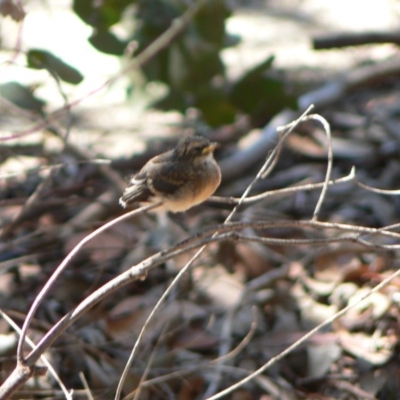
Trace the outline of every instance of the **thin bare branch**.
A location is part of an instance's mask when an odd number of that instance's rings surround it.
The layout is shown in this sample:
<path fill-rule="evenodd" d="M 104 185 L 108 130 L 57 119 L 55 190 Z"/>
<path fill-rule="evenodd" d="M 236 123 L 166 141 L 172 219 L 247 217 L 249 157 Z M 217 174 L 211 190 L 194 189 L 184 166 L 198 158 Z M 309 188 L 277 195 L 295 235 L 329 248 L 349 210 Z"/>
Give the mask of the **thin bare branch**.
<path fill-rule="evenodd" d="M 73 391 L 68 391 L 56 371 L 46 357 L 47 356 L 41 355 L 40 357 L 42 361 L 48 369 L 50 373 L 53 377 L 60 387 L 64 395 L 67 400 L 73 400 Z M 2 310 L 0 308 L 0 314 L 3 318 L 20 336 L 21 330 L 17 324 Z M 34 349 L 35 345 L 32 340 L 28 337 L 26 337 L 26 341 L 31 348 Z"/>
<path fill-rule="evenodd" d="M 285 350 L 275 357 L 271 358 L 268 362 L 248 376 L 213 396 L 207 398 L 207 400 L 214 400 L 219 399 L 226 395 L 231 393 L 258 376 L 282 359 L 308 340 L 312 336 L 323 328 L 327 326 L 340 317 L 346 314 L 350 310 L 358 305 L 371 295 L 378 292 L 391 282 L 396 277 L 400 276 L 400 269 L 399 269 L 381 282 L 363 296 L 360 297 L 357 301 L 353 302 L 327 319 L 316 327 L 312 329 L 300 339 L 294 343 Z"/>
<path fill-rule="evenodd" d="M 222 361 L 224 361 L 232 359 L 238 355 L 250 342 L 254 336 L 255 333 L 257 328 L 257 316 L 256 309 L 253 305 L 252 309 L 253 315 L 253 319 L 250 328 L 249 332 L 245 335 L 241 342 L 230 352 L 216 359 L 212 360 L 212 363 L 219 363 Z"/>
<path fill-rule="evenodd" d="M 271 221 L 259 222 L 248 223 L 231 223 L 213 228 L 192 237 L 178 244 L 171 248 L 153 255 L 139 264 L 126 271 L 107 283 L 83 300 L 77 308 L 69 313 L 54 326 L 44 337 L 26 359 L 27 365 L 33 365 L 40 356 L 54 341 L 66 329 L 89 309 L 106 297 L 126 284 L 146 275 L 148 270 L 184 252 L 189 251 L 212 242 L 224 240 L 251 240 L 284 245 L 289 243 L 293 245 L 300 245 L 305 244 L 310 245 L 316 243 L 312 239 L 298 240 L 288 240 L 272 238 L 249 237 L 238 233 L 235 230 L 251 227 L 256 228 L 263 228 L 280 226 L 310 228 L 325 228 L 336 229 L 340 231 L 354 231 L 360 233 L 381 235 L 390 237 L 400 239 L 400 235 L 394 232 L 384 231 L 372 228 L 356 227 L 350 225 L 338 224 L 333 224 L 315 221 Z M 345 235 L 341 237 L 322 239 L 318 238 L 319 243 L 330 243 L 350 240 L 369 247 L 371 244 L 360 240 L 357 235 Z M 15 381 L 18 377 L 15 370 L 12 375 L 7 380 Z M 216 230 L 225 232 L 215 235 Z M 0 398 L 3 393 L 0 388 Z M 385 245 L 380 247 L 385 250 Z"/>
<path fill-rule="evenodd" d="M 316 190 L 324 186 L 326 182 L 321 182 L 317 183 L 314 183 L 298 185 L 280 189 L 272 190 L 253 196 L 248 197 L 242 200 L 241 204 L 252 204 L 269 197 L 278 196 L 286 194 L 296 193 L 302 191 Z M 208 199 L 214 202 L 224 204 L 236 204 L 240 202 L 242 198 L 234 197 L 229 197 L 213 196 Z M 329 181 L 328 184 L 333 185 L 350 182 L 354 180 L 355 176 L 355 171 L 354 166 L 347 176 Z"/>
<path fill-rule="evenodd" d="M 43 288 L 37 296 L 28 313 L 23 326 L 17 350 L 17 359 L 20 364 L 25 364 L 25 360 L 23 356 L 23 350 L 26 334 L 35 313 L 48 292 L 53 286 L 60 275 L 83 246 L 101 233 L 120 222 L 131 217 L 152 209 L 160 205 L 162 203 L 158 203 L 147 206 L 145 206 L 127 213 L 105 224 L 80 241 L 71 251 L 57 268 L 48 280 Z"/>
<path fill-rule="evenodd" d="M 94 398 L 92 394 L 89 386 L 85 376 L 83 372 L 79 372 L 79 377 L 81 381 L 87 396 L 88 400 L 94 400 Z"/>
<path fill-rule="evenodd" d="M 329 125 L 325 118 L 317 114 L 315 114 L 304 118 L 307 119 L 311 119 L 319 121 L 322 125 L 324 129 L 325 133 L 327 137 L 328 155 L 328 160 L 325 180 L 322 189 L 319 199 L 314 212 L 312 220 L 317 220 L 321 208 L 327 192 L 331 176 L 333 161 L 332 142 L 330 126 Z"/>
<path fill-rule="evenodd" d="M 360 187 L 364 189 L 374 193 L 392 196 L 399 196 L 400 194 L 400 190 L 389 190 L 374 188 L 365 184 L 361 182 L 355 177 L 354 180 L 355 183 Z"/>

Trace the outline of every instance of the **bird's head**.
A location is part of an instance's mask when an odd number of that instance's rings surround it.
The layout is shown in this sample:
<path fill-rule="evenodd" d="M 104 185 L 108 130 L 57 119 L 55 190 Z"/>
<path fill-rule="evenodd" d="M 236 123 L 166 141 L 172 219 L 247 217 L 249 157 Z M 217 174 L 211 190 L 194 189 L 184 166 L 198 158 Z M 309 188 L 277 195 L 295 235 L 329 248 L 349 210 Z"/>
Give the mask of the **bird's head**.
<path fill-rule="evenodd" d="M 211 142 L 206 138 L 201 136 L 195 135 L 197 136 L 188 136 L 183 138 L 179 141 L 175 150 L 176 153 L 179 158 L 192 161 L 196 163 L 203 161 L 207 158 L 211 156 L 216 148 L 219 147 L 219 144 L 215 142 Z"/>

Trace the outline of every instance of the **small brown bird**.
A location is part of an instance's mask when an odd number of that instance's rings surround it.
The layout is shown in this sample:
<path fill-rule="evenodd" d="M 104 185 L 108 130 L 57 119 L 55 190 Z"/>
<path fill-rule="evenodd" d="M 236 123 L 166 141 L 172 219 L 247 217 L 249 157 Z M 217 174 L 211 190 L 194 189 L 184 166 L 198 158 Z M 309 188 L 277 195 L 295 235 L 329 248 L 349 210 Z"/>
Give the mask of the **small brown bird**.
<path fill-rule="evenodd" d="M 161 201 L 162 205 L 155 209 L 176 212 L 181 212 L 203 202 L 214 193 L 221 181 L 221 174 L 220 169 L 213 156 L 213 152 L 219 145 L 201 136 L 188 136 L 180 140 L 175 149 L 163 153 L 149 160 L 139 172 L 131 178 L 130 184 L 125 190 L 119 201 L 120 205 L 124 208 L 134 203 L 154 204 Z"/>

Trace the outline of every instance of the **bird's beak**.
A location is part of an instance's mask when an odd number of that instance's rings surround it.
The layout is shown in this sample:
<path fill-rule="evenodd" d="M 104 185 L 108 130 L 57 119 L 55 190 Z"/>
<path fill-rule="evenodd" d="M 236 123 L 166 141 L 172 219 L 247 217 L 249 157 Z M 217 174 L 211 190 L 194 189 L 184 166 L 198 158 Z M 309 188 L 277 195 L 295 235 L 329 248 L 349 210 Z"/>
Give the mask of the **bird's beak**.
<path fill-rule="evenodd" d="M 212 142 L 212 143 L 203 149 L 202 154 L 207 154 L 211 153 L 221 145 L 217 142 Z"/>

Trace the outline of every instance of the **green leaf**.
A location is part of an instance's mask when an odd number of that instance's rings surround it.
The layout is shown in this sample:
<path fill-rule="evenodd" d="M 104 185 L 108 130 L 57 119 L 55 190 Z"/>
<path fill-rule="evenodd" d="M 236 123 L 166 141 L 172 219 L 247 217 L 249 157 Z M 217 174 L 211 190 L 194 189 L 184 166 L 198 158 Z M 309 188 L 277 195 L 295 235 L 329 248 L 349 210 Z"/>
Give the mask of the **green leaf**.
<path fill-rule="evenodd" d="M 247 97 L 252 97 L 252 93 L 248 91 L 249 86 L 257 86 L 257 85 L 263 77 L 264 73 L 271 68 L 274 60 L 274 56 L 269 56 L 268 58 L 253 68 L 249 70 L 241 77 L 235 83 L 232 88 L 231 95 L 232 99 L 238 103 L 242 103 L 243 95 Z M 246 101 L 244 103 L 248 103 Z"/>
<path fill-rule="evenodd" d="M 235 106 L 230 101 L 222 90 L 218 88 L 205 87 L 203 91 L 197 94 L 195 104 L 198 109 L 201 110 L 203 119 L 211 126 L 218 126 L 231 123 L 234 121 L 237 111 Z"/>
<path fill-rule="evenodd" d="M 176 110 L 183 113 L 185 111 L 186 107 L 186 102 L 183 95 L 181 91 L 170 90 L 168 94 L 162 98 L 153 103 L 152 106 L 158 109 L 163 110 Z"/>
<path fill-rule="evenodd" d="M 295 98 L 286 92 L 282 77 L 277 76 L 271 69 L 274 58 L 272 55 L 243 75 L 232 87 L 230 95 L 231 102 L 238 108 L 246 113 L 251 115 L 254 124 L 258 125 L 262 125 L 278 112 L 287 107 L 296 108 L 296 102 Z"/>
<path fill-rule="evenodd" d="M 104 0 L 100 1 L 90 0 L 74 0 L 73 5 L 73 10 L 83 21 L 95 28 L 104 30 L 119 22 L 124 11 L 127 6 L 136 2 L 136 0 Z"/>
<path fill-rule="evenodd" d="M 203 116 L 208 123 L 215 125 L 222 123 L 231 122 L 234 118 L 236 107 L 230 103 L 225 92 L 225 68 L 220 55 L 221 50 L 228 44 L 228 38 L 225 32 L 225 20 L 230 15 L 230 11 L 226 4 L 227 0 L 213 0 L 205 4 L 185 29 L 154 57 L 142 67 L 142 72 L 148 81 L 160 81 L 169 87 L 168 95 L 156 102 L 156 106 L 165 109 L 176 109 L 183 112 L 189 107 L 196 106 L 202 111 Z M 168 29 L 176 18 L 180 17 L 192 3 L 185 0 L 138 0 L 134 12 L 134 30 L 131 37 L 138 45 L 137 54 L 142 51 Z"/>
<path fill-rule="evenodd" d="M 89 39 L 89 42 L 98 50 L 107 54 L 118 55 L 122 55 L 126 47 L 127 43 L 120 40 L 112 33 L 106 30 L 98 30 L 93 33 Z"/>
<path fill-rule="evenodd" d="M 224 66 L 219 56 L 218 49 L 201 40 L 190 40 L 186 37 L 185 40 L 174 43 L 169 47 L 167 64 L 168 70 L 168 75 L 165 82 L 175 89 L 194 92 L 202 90 L 205 85 L 210 87 L 210 81 L 217 75 L 224 76 Z"/>
<path fill-rule="evenodd" d="M 63 61 L 49 52 L 45 50 L 35 49 L 30 49 L 27 54 L 27 63 L 30 68 L 39 69 L 46 69 L 52 73 L 56 74 L 60 79 L 64 81 L 72 84 L 76 84 L 80 83 L 83 79 L 83 75 L 79 71 L 73 67 L 67 64 Z"/>
<path fill-rule="evenodd" d="M 220 47 L 224 46 L 226 42 L 225 21 L 231 14 L 231 10 L 227 5 L 225 0 L 214 0 L 207 3 L 196 16 L 194 21 L 200 34 L 203 39 Z"/>
<path fill-rule="evenodd" d="M 42 100 L 38 98 L 33 95 L 32 90 L 24 86 L 17 82 L 8 82 L 0 85 L 0 95 L 7 100 L 18 107 L 24 109 L 42 114 L 43 110 L 43 107 L 46 103 Z"/>
<path fill-rule="evenodd" d="M 224 19 L 229 15 L 229 11 L 225 4 L 225 0 L 214 0 L 205 5 L 185 30 L 154 58 L 144 65 L 143 70 L 148 80 L 159 80 L 177 89 L 188 91 L 194 91 L 205 85 L 210 85 L 210 81 L 215 75 L 224 73 L 224 68 L 219 53 L 226 43 Z M 181 16 L 187 9 L 189 3 L 181 0 L 154 0 L 150 1 L 138 1 L 135 29 L 133 38 L 139 44 L 138 53 L 144 49 L 170 27 L 174 19 Z"/>

